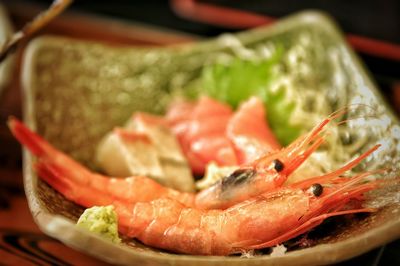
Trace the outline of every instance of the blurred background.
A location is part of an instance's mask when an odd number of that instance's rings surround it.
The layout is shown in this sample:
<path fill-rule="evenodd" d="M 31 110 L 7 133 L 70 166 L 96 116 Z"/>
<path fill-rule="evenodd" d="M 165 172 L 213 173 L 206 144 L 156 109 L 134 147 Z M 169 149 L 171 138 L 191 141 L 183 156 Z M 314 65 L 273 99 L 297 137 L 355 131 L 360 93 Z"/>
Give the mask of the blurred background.
<path fill-rule="evenodd" d="M 278 19 L 295 12 L 307 9 L 317 9 L 325 12 L 334 18 L 343 30 L 347 40 L 361 58 L 390 104 L 400 115 L 400 0 L 367 0 L 363 1 L 319 0 L 283 0 L 277 1 L 265 0 L 129 0 L 97 1 L 93 0 L 77 0 L 61 15 L 35 35 L 50 34 L 103 42 L 115 45 L 168 45 L 178 43 L 191 42 L 215 36 L 225 32 L 235 32 L 259 26 L 272 24 Z M 73 264 L 94 264 L 101 263 L 72 250 L 41 234 L 34 224 L 27 208 L 22 188 L 20 147 L 11 137 L 6 126 L 6 120 L 9 115 L 21 116 L 20 64 L 26 42 L 20 46 L 14 55 L 15 62 L 9 66 L 6 82 L 0 82 L 0 219 L 0 255 L 4 254 L 7 263 L 46 264 L 66 264 L 72 260 Z M 9 17 L 13 30 L 18 30 L 40 12 L 48 7 L 52 2 L 48 0 L 10 0 L 1 2 L 6 12 L 2 17 Z M 400 241 L 389 244 L 343 264 L 384 265 L 389 264 L 400 265 L 400 256 L 395 255 L 400 248 Z M 27 239 L 37 244 L 53 247 L 40 252 L 31 245 L 26 246 Z M 12 216 L 13 222 L 8 222 Z"/>
<path fill-rule="evenodd" d="M 271 24 L 277 19 L 292 13 L 308 9 L 315 9 L 325 12 L 334 18 L 345 33 L 348 41 L 358 53 L 372 74 L 384 94 L 397 111 L 400 111 L 400 84 L 400 0 L 367 1 L 313 0 L 298 1 L 294 0 L 282 0 L 278 1 L 264 0 L 150 0 L 143 1 L 117 0 L 112 1 L 76 0 L 64 13 L 38 34 L 48 34 L 65 35 L 81 39 L 98 40 L 119 45 L 163 45 L 197 40 L 203 38 L 213 37 L 225 32 L 235 32 L 254 27 Z M 51 4 L 52 0 L 5 0 L 4 4 L 9 13 L 15 29 L 19 29 L 36 14 Z"/>

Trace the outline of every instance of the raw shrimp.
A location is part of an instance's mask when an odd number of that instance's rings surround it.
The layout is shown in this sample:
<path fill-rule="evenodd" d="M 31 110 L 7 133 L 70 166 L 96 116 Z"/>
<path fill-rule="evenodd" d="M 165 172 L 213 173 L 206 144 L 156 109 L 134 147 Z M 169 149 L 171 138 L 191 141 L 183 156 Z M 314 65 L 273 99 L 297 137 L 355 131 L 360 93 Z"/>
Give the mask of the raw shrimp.
<path fill-rule="evenodd" d="M 273 151 L 250 163 L 244 164 L 230 175 L 223 178 L 212 186 L 198 193 L 195 200 L 195 207 L 202 209 L 221 209 L 226 208 L 247 199 L 275 189 L 281 187 L 291 174 L 324 142 L 324 136 L 320 134 L 328 123 L 337 118 L 342 112 L 338 112 L 333 114 L 314 127 L 310 132 L 300 137 L 287 147 L 279 150 Z M 362 155 L 338 170 L 343 173 L 351 169 L 372 152 L 372 150 Z"/>
<path fill-rule="evenodd" d="M 109 177 L 98 174 L 91 171 L 68 156 L 55 148 L 42 138 L 30 130 L 22 123 L 16 119 L 12 118 L 9 121 L 9 126 L 14 136 L 32 152 L 38 159 L 34 166 L 39 176 L 54 188 L 69 199 L 73 199 L 82 198 L 82 202 L 77 202 L 84 206 L 93 204 L 98 205 L 105 205 L 110 204 L 115 200 L 119 200 L 133 203 L 152 200 L 162 197 L 167 197 L 175 199 L 188 206 L 193 206 L 194 195 L 190 193 L 180 192 L 163 186 L 148 177 L 142 176 L 136 176 L 125 178 L 121 178 Z"/>
<path fill-rule="evenodd" d="M 70 200 L 86 207 L 97 205 L 114 205 L 119 218 L 119 231 L 126 236 L 138 239 L 148 245 L 179 253 L 206 255 L 226 255 L 274 246 L 308 231 L 321 223 L 328 217 L 353 213 L 375 211 L 370 208 L 355 207 L 354 201 L 362 201 L 364 193 L 377 187 L 382 182 L 376 181 L 366 183 L 364 179 L 372 173 L 362 173 L 350 178 L 339 177 L 341 174 L 377 149 L 379 145 L 375 146 L 355 160 L 335 172 L 296 183 L 286 187 L 281 187 L 244 201 L 224 210 L 205 210 L 187 207 L 185 203 L 177 201 L 182 197 L 174 195 L 175 191 L 166 194 L 164 188 L 149 179 L 139 177 L 135 182 L 143 181 L 139 189 L 147 189 L 148 184 L 157 193 L 160 188 L 162 193 L 155 196 L 138 193 L 144 196 L 125 193 L 128 181 L 121 183 L 126 186 L 111 187 L 117 180 L 103 177 L 92 173 L 65 155 L 55 149 L 16 120 L 11 118 L 9 125 L 15 136 L 39 158 L 36 168 L 40 177 Z M 296 147 L 305 142 L 312 136 L 307 135 L 296 143 Z M 139 197 L 136 202 L 127 200 L 128 196 Z M 120 190 L 116 195 L 115 189 Z"/>
<path fill-rule="evenodd" d="M 139 239 L 144 244 L 174 252 L 180 253 L 202 255 L 226 255 L 274 246 L 306 232 L 320 224 L 328 217 L 361 212 L 374 212 L 371 208 L 354 207 L 354 201 L 360 201 L 364 194 L 380 185 L 378 181 L 367 183 L 363 180 L 372 173 L 363 173 L 350 178 L 340 178 L 334 174 L 316 178 L 271 192 L 243 202 L 224 210 L 201 210 L 193 208 L 188 208 L 175 200 L 163 198 L 148 202 L 126 205 L 118 203 L 114 205 L 119 218 L 119 231 L 126 236 Z M 346 204 L 351 200 L 353 204 Z"/>
<path fill-rule="evenodd" d="M 291 173 L 300 166 L 323 141 L 323 137 L 318 135 L 324 127 L 333 117 L 326 119 L 318 125 L 308 134 L 300 138 L 288 147 L 265 156 L 252 163 L 243 166 L 211 187 L 196 194 L 181 192 L 161 185 L 151 179 L 144 176 L 134 176 L 126 178 L 112 178 L 94 173 L 63 153 L 57 150 L 35 133 L 31 131 L 16 119 L 10 118 L 9 125 L 11 130 L 15 137 L 31 151 L 38 159 L 35 165 L 38 175 L 64 195 L 71 194 L 72 198 L 90 193 L 94 198 L 104 196 L 104 201 L 102 205 L 106 205 L 114 200 L 119 200 L 129 203 L 145 202 L 163 197 L 168 197 L 185 205 L 201 209 L 217 209 L 226 208 L 247 199 L 278 188 L 283 184 Z M 343 167 L 336 172 L 343 173 L 353 167 L 360 161 L 373 151 L 371 150 Z"/>

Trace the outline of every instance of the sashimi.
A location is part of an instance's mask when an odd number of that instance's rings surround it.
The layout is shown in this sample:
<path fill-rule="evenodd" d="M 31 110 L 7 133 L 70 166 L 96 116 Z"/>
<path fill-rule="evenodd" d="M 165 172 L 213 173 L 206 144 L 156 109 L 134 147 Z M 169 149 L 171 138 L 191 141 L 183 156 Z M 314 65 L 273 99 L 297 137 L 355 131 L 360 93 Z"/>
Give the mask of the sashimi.
<path fill-rule="evenodd" d="M 96 154 L 96 160 L 99 166 L 107 175 L 122 177 L 143 175 L 141 176 L 147 176 L 167 186 L 183 191 L 194 191 L 194 182 L 190 168 L 182 149 L 175 136 L 168 127 L 164 117 L 138 112 L 136 112 L 123 128 L 116 128 L 105 136 L 99 144 Z"/>
<path fill-rule="evenodd" d="M 209 162 L 214 161 L 221 166 L 229 166 L 238 165 L 238 162 L 234 148 L 231 142 L 225 136 L 211 137 L 206 137 L 200 138 L 192 143 L 191 148 L 192 152 L 208 164 Z"/>
<path fill-rule="evenodd" d="M 202 96 L 197 102 L 193 103 L 180 101 L 170 107 L 165 117 L 169 126 L 177 138 L 193 172 L 196 174 L 203 174 L 206 166 L 210 161 L 222 162 L 231 164 L 237 162 L 234 150 L 229 142 L 226 138 L 226 125 L 231 118 L 233 113 L 231 107 L 227 105 L 214 100 L 206 96 Z M 223 149 L 219 143 L 220 150 L 214 150 L 212 154 L 205 156 L 205 153 L 200 150 L 205 148 L 193 149 L 193 147 L 203 147 L 199 144 L 195 143 L 202 139 L 207 138 L 211 139 L 220 138 L 224 138 L 225 147 Z M 223 158 L 224 155 L 228 157 Z M 210 148 L 216 146 L 210 146 Z"/>
<path fill-rule="evenodd" d="M 193 118 L 196 119 L 209 118 L 210 116 L 223 115 L 232 115 L 233 113 L 232 108 L 228 105 L 217 101 L 211 98 L 206 96 L 202 96 L 198 101 L 196 106 L 194 110 L 193 111 Z"/>
<path fill-rule="evenodd" d="M 166 121 L 168 121 L 169 126 L 172 127 L 184 121 L 186 121 L 190 119 L 192 114 L 195 107 L 195 103 L 184 100 L 178 100 L 180 101 L 175 101 L 173 105 L 171 105 L 165 117 Z"/>
<path fill-rule="evenodd" d="M 241 104 L 235 113 L 230 106 L 219 102 L 206 96 L 201 96 L 197 102 L 188 102 L 180 101 L 170 107 L 165 117 L 167 123 L 177 138 L 193 172 L 196 174 L 204 174 L 207 164 L 214 162 L 221 166 L 239 165 L 253 160 L 268 152 L 281 148 L 276 138 L 273 134 L 266 121 L 266 113 L 262 101 L 256 97 L 252 97 Z"/>
<path fill-rule="evenodd" d="M 196 141 L 197 139 L 209 136 L 214 136 L 216 137 L 225 136 L 226 129 L 228 122 L 231 118 L 231 115 L 213 115 L 207 118 L 197 119 L 193 119 L 190 123 L 188 130 L 185 135 L 186 140 L 190 142 Z"/>
<path fill-rule="evenodd" d="M 266 114 L 264 106 L 260 99 L 256 97 L 251 97 L 250 99 L 242 103 L 227 124 L 226 135 L 233 143 L 237 152 L 240 164 L 255 160 L 260 156 L 270 151 L 280 149 L 281 146 L 266 122 Z"/>

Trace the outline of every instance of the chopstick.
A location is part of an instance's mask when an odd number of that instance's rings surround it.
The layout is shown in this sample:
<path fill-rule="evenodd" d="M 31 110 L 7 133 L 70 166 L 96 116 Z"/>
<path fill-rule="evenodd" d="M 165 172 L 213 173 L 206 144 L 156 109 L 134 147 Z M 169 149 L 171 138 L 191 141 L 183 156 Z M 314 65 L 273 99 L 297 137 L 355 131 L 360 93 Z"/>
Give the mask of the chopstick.
<path fill-rule="evenodd" d="M 2 62 L 9 54 L 13 52 L 22 41 L 27 39 L 33 34 L 42 28 L 46 25 L 56 17 L 70 5 L 74 0 L 54 0 L 50 7 L 46 10 L 35 17 L 31 22 L 27 24 L 19 31 L 15 33 L 8 39 L 6 41 L 0 49 L 0 62 Z"/>

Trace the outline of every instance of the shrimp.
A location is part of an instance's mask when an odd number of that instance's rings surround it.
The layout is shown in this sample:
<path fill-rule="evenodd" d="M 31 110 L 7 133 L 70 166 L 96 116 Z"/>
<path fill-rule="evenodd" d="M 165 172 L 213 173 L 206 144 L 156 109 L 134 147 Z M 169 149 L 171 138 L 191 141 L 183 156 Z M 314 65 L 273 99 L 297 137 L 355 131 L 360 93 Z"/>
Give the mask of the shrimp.
<path fill-rule="evenodd" d="M 168 197 L 179 201 L 183 204 L 193 206 L 193 194 L 179 191 L 165 187 L 150 178 L 143 176 L 134 176 L 126 178 L 121 178 L 109 177 L 98 174 L 91 171 L 54 147 L 38 135 L 30 130 L 22 123 L 14 118 L 10 118 L 9 122 L 9 126 L 14 136 L 31 151 L 38 159 L 34 167 L 40 177 L 67 198 L 74 201 L 83 206 L 92 205 L 105 205 L 110 204 L 116 200 L 133 203 L 137 202 L 148 201 L 162 197 Z M 75 201 L 82 197 L 82 201 Z M 89 198 L 85 195 L 92 195 Z"/>
<path fill-rule="evenodd" d="M 189 208 L 174 200 L 165 198 L 129 205 L 114 204 L 119 219 L 119 231 L 126 236 L 138 239 L 147 245 L 178 253 L 201 255 L 226 255 L 274 246 L 306 232 L 320 224 L 328 217 L 354 213 L 376 211 L 371 208 L 353 207 L 348 202 L 360 201 L 364 193 L 374 189 L 379 185 L 379 181 L 364 183 L 365 178 L 372 174 L 367 172 L 359 174 L 350 178 L 340 178 L 335 174 L 318 177 L 287 187 L 282 187 L 276 191 L 267 193 L 243 202 L 224 210 L 201 210 L 194 208 Z"/>
<path fill-rule="evenodd" d="M 14 136 L 34 154 L 38 159 L 34 166 L 40 177 L 69 199 L 77 198 L 89 193 L 94 197 L 89 200 L 96 202 L 98 197 L 104 196 L 104 200 L 101 205 L 106 205 L 116 200 L 122 201 L 133 204 L 139 202 L 146 202 L 163 197 L 167 197 L 177 201 L 186 206 L 201 209 L 223 209 L 250 198 L 281 187 L 291 173 L 301 165 L 318 147 L 323 142 L 323 136 L 316 136 L 332 118 L 327 118 L 313 129 L 310 133 L 303 136 L 286 148 L 269 154 L 249 164 L 245 165 L 219 181 L 213 186 L 196 194 L 178 191 L 161 185 L 155 181 L 145 176 L 133 176 L 126 178 L 107 177 L 93 172 L 52 146 L 42 138 L 30 130 L 23 123 L 12 117 L 9 121 L 9 126 Z M 335 172 L 340 174 L 350 169 L 371 153 L 373 148 Z M 87 205 L 91 202 L 84 202 L 78 204 Z"/>
<path fill-rule="evenodd" d="M 337 112 L 328 117 L 318 124 L 308 133 L 300 137 L 288 146 L 282 149 L 270 152 L 250 163 L 244 164 L 237 170 L 231 174 L 219 180 L 212 186 L 199 192 L 196 197 L 195 202 L 195 207 L 203 209 L 221 209 L 226 208 L 247 199 L 275 189 L 281 187 L 292 173 L 323 143 L 325 137 L 320 135 L 326 125 L 339 116 L 342 112 Z M 366 153 L 360 156 L 337 171 L 343 173 L 351 169 L 378 147 L 375 147 Z"/>

